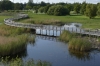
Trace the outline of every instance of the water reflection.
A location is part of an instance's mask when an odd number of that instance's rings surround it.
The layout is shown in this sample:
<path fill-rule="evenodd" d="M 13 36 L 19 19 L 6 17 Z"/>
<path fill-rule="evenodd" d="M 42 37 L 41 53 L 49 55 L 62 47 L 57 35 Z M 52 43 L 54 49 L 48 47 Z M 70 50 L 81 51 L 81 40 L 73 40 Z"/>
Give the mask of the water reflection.
<path fill-rule="evenodd" d="M 74 57 L 79 60 L 85 61 L 89 60 L 87 61 L 91 60 L 92 57 L 91 56 L 90 52 L 81 52 L 70 50 L 69 49 L 69 53 L 71 57 Z"/>

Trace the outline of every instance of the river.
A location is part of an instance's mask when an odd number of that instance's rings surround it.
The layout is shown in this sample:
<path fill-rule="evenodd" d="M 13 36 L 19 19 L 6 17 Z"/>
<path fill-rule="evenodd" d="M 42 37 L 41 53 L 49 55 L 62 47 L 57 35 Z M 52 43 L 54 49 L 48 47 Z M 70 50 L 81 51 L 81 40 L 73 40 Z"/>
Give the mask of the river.
<path fill-rule="evenodd" d="M 61 42 L 55 39 L 56 40 L 52 39 L 54 40 L 47 39 L 43 39 L 44 36 L 36 36 L 36 42 L 34 44 L 30 44 L 30 42 L 27 46 L 27 56 L 22 59 L 26 60 L 30 58 L 31 58 L 35 60 L 40 60 L 49 62 L 53 65 L 51 66 L 100 66 L 100 62 L 99 64 L 100 58 L 100 52 L 96 50 L 89 52 L 83 53 L 73 52 L 68 50 L 68 44 Z"/>

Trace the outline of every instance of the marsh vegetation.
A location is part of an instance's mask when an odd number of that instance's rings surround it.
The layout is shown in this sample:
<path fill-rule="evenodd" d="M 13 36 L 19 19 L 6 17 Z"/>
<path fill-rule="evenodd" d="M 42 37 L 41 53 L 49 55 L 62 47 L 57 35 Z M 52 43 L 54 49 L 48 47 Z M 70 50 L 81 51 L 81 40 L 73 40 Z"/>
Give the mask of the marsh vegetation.
<path fill-rule="evenodd" d="M 63 31 L 59 38 L 61 40 L 65 42 L 68 42 L 69 46 L 68 44 L 70 50 L 81 51 L 90 51 L 92 47 L 92 44 L 88 39 L 80 37 L 81 36 L 74 33 L 72 33 L 68 31 Z"/>
<path fill-rule="evenodd" d="M 7 26 L 3 24 L 1 25 L 0 26 L 0 56 L 11 55 L 13 55 L 22 51 L 26 49 L 26 45 L 28 41 L 30 42 L 34 42 L 35 40 L 33 36 L 32 38 L 28 36 L 31 36 L 28 34 L 25 34 L 31 31 L 30 29 L 24 28 L 19 28 Z"/>

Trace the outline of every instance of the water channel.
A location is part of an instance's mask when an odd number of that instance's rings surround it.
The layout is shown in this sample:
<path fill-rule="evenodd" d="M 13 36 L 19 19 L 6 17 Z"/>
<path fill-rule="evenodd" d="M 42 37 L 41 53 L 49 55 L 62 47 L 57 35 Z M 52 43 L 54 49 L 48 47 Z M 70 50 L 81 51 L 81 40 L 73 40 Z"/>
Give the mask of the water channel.
<path fill-rule="evenodd" d="M 27 56 L 23 58 L 25 60 L 29 58 L 33 58 L 35 60 L 40 60 L 50 62 L 52 66 L 100 66 L 100 62 L 99 64 L 100 58 L 100 52 L 96 50 L 89 52 L 79 52 L 81 53 L 77 52 L 69 51 L 68 48 L 68 44 L 65 43 L 58 40 L 56 40 L 58 39 L 54 37 L 50 37 L 44 36 L 36 35 L 36 40 L 34 44 L 30 44 L 30 42 L 27 46 Z M 79 31 L 81 27 L 81 24 L 78 24 L 78 25 L 74 23 L 71 24 L 62 26 L 65 27 L 69 27 L 69 28 L 71 32 L 71 28 L 75 28 L 73 30 L 77 28 Z M 61 35 L 60 34 L 60 31 L 58 31 L 57 36 Z M 38 28 L 36 32 L 39 33 L 39 29 Z M 45 30 L 43 30 L 44 35 L 45 34 Z M 52 36 L 52 31 L 50 33 Z"/>
<path fill-rule="evenodd" d="M 76 50 L 76 52 L 68 50 L 68 44 L 60 41 L 56 38 L 58 37 L 54 37 L 46 36 L 36 35 L 35 42 L 36 43 L 29 43 L 28 41 L 27 48 L 22 54 L 20 57 L 24 60 L 31 59 L 29 58 L 36 60 L 46 61 L 50 63 L 51 63 L 52 66 L 100 66 L 100 51 L 96 50 L 94 50 L 90 52 L 77 52 Z M 72 24 L 70 25 L 64 25 L 64 27 L 69 27 L 67 26 L 71 27 L 75 27 L 75 23 L 74 25 Z M 37 29 L 37 33 L 40 33 L 38 32 L 39 30 Z M 59 31 L 57 35 L 59 35 L 60 32 Z M 31 37 L 35 35 L 33 34 L 32 34 Z M 80 28 L 79 25 L 78 28 Z"/>

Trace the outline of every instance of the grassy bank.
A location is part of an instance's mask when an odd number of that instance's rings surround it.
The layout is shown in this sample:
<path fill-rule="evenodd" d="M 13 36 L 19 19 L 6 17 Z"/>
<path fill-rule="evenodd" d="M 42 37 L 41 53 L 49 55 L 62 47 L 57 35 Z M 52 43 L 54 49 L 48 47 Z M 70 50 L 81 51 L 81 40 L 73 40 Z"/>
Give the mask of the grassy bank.
<path fill-rule="evenodd" d="M 11 55 L 13 55 L 22 51 L 26 49 L 26 44 L 29 40 L 29 42 L 34 42 L 35 41 L 34 37 L 30 38 L 28 34 L 25 33 L 29 33 L 31 30 L 32 29 L 22 28 L 18 28 L 4 25 L 3 21 L 4 23 L 3 19 L 4 21 L 4 18 L 12 17 L 10 16 L 0 16 L 1 17 L 3 18 L 0 18 L 0 22 L 3 24 L 0 24 L 0 56 Z"/>
<path fill-rule="evenodd" d="M 23 35 L 25 34 L 21 35 L 18 35 L 14 37 L 8 37 L 0 36 L 0 56 L 11 55 L 13 55 L 22 51 L 25 49 L 26 49 L 26 44 L 28 37 L 27 39 L 28 35 Z"/>
<path fill-rule="evenodd" d="M 83 38 L 75 34 L 71 33 L 68 31 L 62 31 L 64 32 L 60 35 L 59 39 L 65 42 L 69 42 L 68 45 L 69 43 L 69 48 L 70 50 L 83 51 L 87 51 L 91 50 L 92 46 L 91 42 L 87 39 L 85 38 Z"/>
<path fill-rule="evenodd" d="M 2 66 L 51 66 L 51 63 L 44 61 L 38 60 L 36 61 L 32 59 L 28 59 L 27 61 L 24 61 L 20 58 L 15 57 L 17 58 L 13 59 L 12 58 L 9 62 L 8 58 L 4 59 L 2 57 L 0 64 L 1 62 Z"/>
<path fill-rule="evenodd" d="M 16 54 L 17 53 L 24 50 L 25 48 L 26 50 L 26 43 L 29 42 L 34 42 L 35 41 L 34 37 L 30 38 L 28 34 L 25 34 L 30 31 L 29 29 L 21 28 L 12 27 L 4 25 L 1 25 L 0 28 L 0 54 L 1 56 L 8 55 Z"/>
<path fill-rule="evenodd" d="M 53 21 L 51 20 L 56 21 L 63 23 L 70 23 L 74 22 L 75 23 L 80 23 L 84 25 L 81 27 L 86 28 L 99 29 L 100 29 L 99 25 L 100 27 L 100 17 L 97 17 L 93 19 L 89 19 L 89 18 L 83 15 L 76 15 L 62 16 L 56 16 L 44 14 L 36 14 L 29 12 L 28 13 L 30 17 L 30 19 L 31 19 L 36 23 L 43 22 L 41 23 L 46 22 L 48 23 Z M 22 20 L 21 20 L 21 22 L 26 22 Z M 28 24 L 28 21 L 27 22 Z"/>

